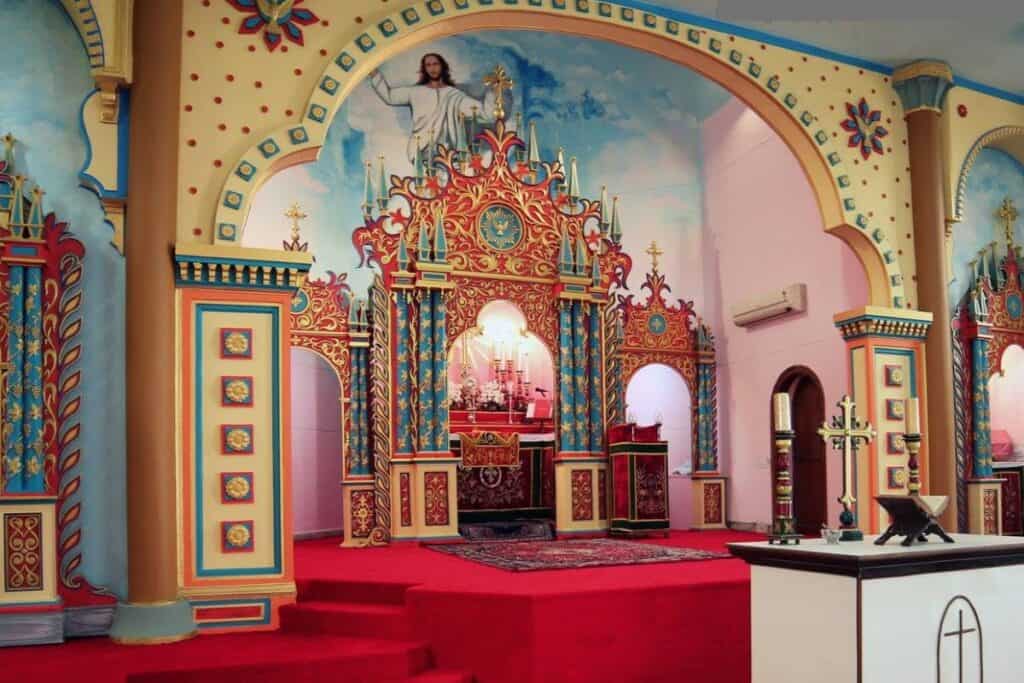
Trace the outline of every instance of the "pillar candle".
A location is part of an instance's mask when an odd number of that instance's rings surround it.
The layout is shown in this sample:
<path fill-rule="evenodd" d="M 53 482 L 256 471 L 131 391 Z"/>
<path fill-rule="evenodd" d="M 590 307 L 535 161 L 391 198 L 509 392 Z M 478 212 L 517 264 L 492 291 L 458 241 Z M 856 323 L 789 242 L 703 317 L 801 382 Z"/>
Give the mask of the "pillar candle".
<path fill-rule="evenodd" d="M 788 393 L 774 393 L 773 413 L 774 417 L 774 427 L 775 431 L 792 431 L 790 411 L 790 401 Z"/>
<path fill-rule="evenodd" d="M 920 419 L 918 398 L 914 397 L 906 400 L 906 433 L 911 434 L 920 434 Z"/>

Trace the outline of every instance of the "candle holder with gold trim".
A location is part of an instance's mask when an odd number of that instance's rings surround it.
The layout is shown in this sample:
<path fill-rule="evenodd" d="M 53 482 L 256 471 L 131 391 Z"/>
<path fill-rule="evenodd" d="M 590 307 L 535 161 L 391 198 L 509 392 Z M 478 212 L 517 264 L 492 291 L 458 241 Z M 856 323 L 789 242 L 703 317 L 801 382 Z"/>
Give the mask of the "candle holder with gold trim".
<path fill-rule="evenodd" d="M 908 454 L 907 472 L 908 476 L 907 486 L 909 495 L 920 495 L 921 486 L 918 457 L 922 438 L 920 433 L 914 434 L 903 434 L 903 438 Z"/>
<path fill-rule="evenodd" d="M 769 537 L 769 544 L 778 543 L 784 545 L 791 543 L 799 544 L 800 536 L 796 530 L 796 521 L 793 515 L 792 488 L 790 457 L 795 432 L 791 430 L 776 430 L 774 434 L 775 452 L 775 481 L 773 507 L 773 520 L 772 531 Z"/>

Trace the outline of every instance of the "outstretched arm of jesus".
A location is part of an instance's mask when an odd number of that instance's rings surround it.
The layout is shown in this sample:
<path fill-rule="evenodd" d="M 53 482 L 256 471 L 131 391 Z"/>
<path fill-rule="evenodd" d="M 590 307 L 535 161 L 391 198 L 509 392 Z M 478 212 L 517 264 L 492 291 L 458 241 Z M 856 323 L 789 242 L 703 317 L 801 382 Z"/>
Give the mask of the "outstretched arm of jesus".
<path fill-rule="evenodd" d="M 493 90 L 488 89 L 485 94 L 482 103 L 478 100 L 468 95 L 463 92 L 458 105 L 460 113 L 468 119 L 471 118 L 475 109 L 479 120 L 484 121 L 493 121 L 494 115 L 495 96 Z"/>
<path fill-rule="evenodd" d="M 384 103 L 393 106 L 410 105 L 410 98 L 411 88 L 407 87 L 398 87 L 392 88 L 384 77 L 378 70 L 374 70 L 370 75 L 370 82 L 372 87 Z"/>

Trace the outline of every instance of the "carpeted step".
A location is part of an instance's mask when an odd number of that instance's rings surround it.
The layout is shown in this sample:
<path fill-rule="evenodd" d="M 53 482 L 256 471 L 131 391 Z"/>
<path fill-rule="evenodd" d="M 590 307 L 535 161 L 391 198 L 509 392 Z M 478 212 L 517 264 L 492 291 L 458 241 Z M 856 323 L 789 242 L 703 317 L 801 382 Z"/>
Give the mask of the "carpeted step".
<path fill-rule="evenodd" d="M 407 679 L 407 683 L 473 683 L 473 676 L 469 672 L 459 669 L 433 669 L 418 674 Z"/>
<path fill-rule="evenodd" d="M 396 582 L 374 582 L 325 579 L 302 579 L 297 581 L 297 598 L 300 602 L 313 601 L 405 605 L 405 591 L 415 584 Z"/>
<path fill-rule="evenodd" d="M 281 630 L 292 633 L 315 633 L 392 640 L 406 640 L 411 638 L 411 627 L 409 617 L 404 606 L 318 601 L 305 601 L 299 603 L 283 606 L 280 610 Z"/>

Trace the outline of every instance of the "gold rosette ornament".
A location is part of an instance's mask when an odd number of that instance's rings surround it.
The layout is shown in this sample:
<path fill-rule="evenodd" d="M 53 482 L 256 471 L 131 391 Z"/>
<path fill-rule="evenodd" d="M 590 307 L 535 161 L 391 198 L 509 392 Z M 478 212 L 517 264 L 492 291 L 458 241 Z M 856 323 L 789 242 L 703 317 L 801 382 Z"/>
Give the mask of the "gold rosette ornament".
<path fill-rule="evenodd" d="M 233 476 L 225 483 L 225 492 L 230 499 L 236 500 L 240 500 L 248 498 L 251 490 L 250 484 L 247 478 L 240 476 Z"/>
<path fill-rule="evenodd" d="M 248 430 L 237 428 L 228 431 L 226 438 L 226 442 L 229 448 L 233 451 L 245 451 L 251 446 L 251 439 Z"/>
<path fill-rule="evenodd" d="M 241 332 L 235 331 L 226 335 L 224 342 L 226 351 L 234 355 L 241 355 L 247 353 L 249 349 L 249 341 L 247 336 Z"/>
<path fill-rule="evenodd" d="M 249 530 L 245 525 L 239 524 L 234 524 L 227 530 L 226 537 L 227 542 L 230 546 L 238 548 L 245 547 L 249 543 L 251 536 Z"/>
<path fill-rule="evenodd" d="M 240 379 L 229 381 L 225 390 L 228 400 L 234 403 L 245 403 L 249 398 L 250 392 L 248 383 Z"/>

